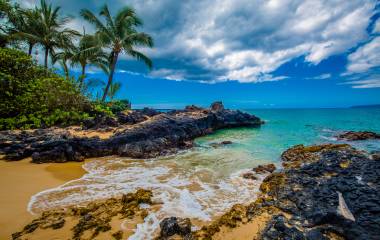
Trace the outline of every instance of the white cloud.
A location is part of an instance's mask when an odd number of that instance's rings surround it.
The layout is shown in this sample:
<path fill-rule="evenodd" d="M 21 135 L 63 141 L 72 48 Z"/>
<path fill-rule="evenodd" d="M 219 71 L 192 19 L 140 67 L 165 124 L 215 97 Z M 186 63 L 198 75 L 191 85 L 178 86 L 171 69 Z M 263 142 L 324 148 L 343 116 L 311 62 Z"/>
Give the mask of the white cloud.
<path fill-rule="evenodd" d="M 329 73 L 325 73 L 314 77 L 305 78 L 307 79 L 318 80 L 322 80 L 331 78 L 331 74 Z"/>
<path fill-rule="evenodd" d="M 351 84 L 352 86 L 352 88 L 362 89 L 367 88 L 380 88 L 380 76 L 379 78 L 363 80 L 353 81 L 348 82 L 345 84 Z"/>
<path fill-rule="evenodd" d="M 371 69 L 371 68 L 380 66 L 380 37 L 377 37 L 372 40 L 366 44 L 357 49 L 357 50 L 348 56 L 348 60 L 347 71 L 349 73 L 358 73 L 365 72 Z"/>
<path fill-rule="evenodd" d="M 322 80 L 331 78 L 332 75 L 329 73 L 325 73 L 327 74 L 322 74 L 314 77 L 308 78 L 307 79 Z"/>
<path fill-rule="evenodd" d="M 214 0 L 191 1 L 165 0 L 156 1 L 128 0 L 114 0 L 109 5 L 113 13 L 125 5 L 132 5 L 138 14 L 144 21 L 144 26 L 142 30 L 151 34 L 155 40 L 155 49 L 142 49 L 149 56 L 159 65 L 159 69 L 153 71 L 150 75 L 169 79 L 178 80 L 188 79 L 213 82 L 232 80 L 243 82 L 256 82 L 280 80 L 273 72 L 283 64 L 297 57 L 304 56 L 306 61 L 312 64 L 317 64 L 333 55 L 346 52 L 368 39 L 367 29 L 377 0 L 318 0 Z M 60 5 L 69 14 L 77 14 L 82 7 L 91 8 L 96 12 L 103 3 L 98 1 L 57 0 L 54 4 Z M 73 28 L 80 30 L 85 21 L 78 17 L 71 24 Z M 376 22 L 375 29 L 380 29 L 380 24 Z M 122 55 L 121 60 L 130 60 Z M 24 0 L 30 4 L 34 0 Z"/>
<path fill-rule="evenodd" d="M 163 69 L 154 70 L 149 73 L 149 77 L 163 78 L 165 79 L 178 81 L 185 80 L 185 71 L 183 70 L 176 70 L 161 68 Z"/>
<path fill-rule="evenodd" d="M 184 59 L 186 63 L 214 73 L 214 77 L 211 81 L 237 80 L 243 82 L 258 82 L 264 80 L 259 76 L 270 74 L 283 64 L 296 57 L 305 55 L 306 61 L 316 64 L 333 55 L 345 52 L 367 38 L 366 30 L 373 12 L 376 1 L 344 0 L 331 1 L 297 0 L 270 0 L 221 0 L 217 2 L 209 0 L 184 2 L 171 0 L 142 2 L 137 0 L 133 0 L 132 4 L 146 21 L 146 32 L 152 32 L 156 41 L 156 49 L 148 52 L 155 58 L 166 58 Z M 165 23 L 170 22 L 165 27 L 161 22 Z M 161 16 L 158 22 L 157 15 Z"/>

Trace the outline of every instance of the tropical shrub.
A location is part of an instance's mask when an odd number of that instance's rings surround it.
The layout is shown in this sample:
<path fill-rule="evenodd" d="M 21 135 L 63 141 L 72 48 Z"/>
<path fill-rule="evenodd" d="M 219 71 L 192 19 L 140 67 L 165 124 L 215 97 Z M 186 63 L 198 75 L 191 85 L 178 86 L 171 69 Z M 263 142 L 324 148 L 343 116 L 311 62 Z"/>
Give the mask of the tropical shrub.
<path fill-rule="evenodd" d="M 75 123 L 90 117 L 88 112 L 92 111 L 92 106 L 86 97 L 83 96 L 75 83 L 39 66 L 26 54 L 18 50 L 10 49 L 0 48 L 0 86 L 1 90 L 0 97 L 0 129 L 11 129 L 20 128 L 25 129 L 29 128 L 46 127 L 54 125 L 67 125 Z"/>
<path fill-rule="evenodd" d="M 125 110 L 129 110 L 130 108 L 130 102 L 127 100 L 115 100 L 113 101 L 107 103 L 107 104 L 112 112 L 115 113 L 121 112 Z"/>
<path fill-rule="evenodd" d="M 127 100 L 116 100 L 108 102 L 96 101 L 92 103 L 95 111 L 99 113 L 103 113 L 109 116 L 112 116 L 117 113 L 120 112 L 131 109 L 130 108 L 130 102 Z"/>

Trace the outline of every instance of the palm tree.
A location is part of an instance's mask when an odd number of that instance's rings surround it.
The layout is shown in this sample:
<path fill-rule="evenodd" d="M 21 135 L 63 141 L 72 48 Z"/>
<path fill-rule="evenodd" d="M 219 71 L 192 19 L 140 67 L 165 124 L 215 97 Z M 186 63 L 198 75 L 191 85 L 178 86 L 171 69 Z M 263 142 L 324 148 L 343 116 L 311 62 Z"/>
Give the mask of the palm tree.
<path fill-rule="evenodd" d="M 108 54 L 104 53 L 99 43 L 98 38 L 92 35 L 88 35 L 84 34 L 80 40 L 79 45 L 73 48 L 71 59 L 72 66 L 77 65 L 81 66 L 80 88 L 82 88 L 86 72 L 86 67 L 90 64 L 98 67 L 104 70 L 108 64 Z"/>
<path fill-rule="evenodd" d="M 68 47 L 64 49 L 63 50 L 63 51 L 57 53 L 53 53 L 52 56 L 52 63 L 54 64 L 58 62 L 61 66 L 63 68 L 66 79 L 69 79 L 69 69 L 67 63 L 67 62 L 71 60 L 73 56 L 73 53 L 72 48 L 75 48 L 73 47 Z"/>
<path fill-rule="evenodd" d="M 41 5 L 38 9 L 40 12 L 41 21 L 40 32 L 37 38 L 38 42 L 42 45 L 45 51 L 44 62 L 45 69 L 48 65 L 48 59 L 49 53 L 53 55 L 57 48 L 64 48 L 71 44 L 73 38 L 80 35 L 77 31 L 70 29 L 66 28 L 62 29 L 66 23 L 71 19 L 67 17 L 60 18 L 59 13 L 60 7 L 53 8 L 51 4 L 48 5 L 45 0 L 41 0 Z"/>
<path fill-rule="evenodd" d="M 111 84 L 109 89 L 108 96 L 110 99 L 112 101 L 116 94 L 120 89 L 121 88 L 121 84 L 120 82 L 116 82 Z"/>
<path fill-rule="evenodd" d="M 23 9 L 16 5 L 7 13 L 9 23 L 12 25 L 8 27 L 8 35 L 10 40 L 18 40 L 25 41 L 28 46 L 28 54 L 31 55 L 33 48 L 38 42 L 38 37 L 41 33 L 40 34 L 41 25 L 41 21 L 40 10 L 36 8 L 32 9 Z"/>
<path fill-rule="evenodd" d="M 9 0 L 0 0 L 0 22 L 1 20 L 2 24 L 0 24 L 0 47 L 5 47 L 8 43 L 9 39 L 8 38 L 8 30 L 7 26 L 9 22 L 9 18 L 8 17 L 10 12 L 12 11 L 13 7 L 10 2 Z"/>
<path fill-rule="evenodd" d="M 153 41 L 152 37 L 145 33 L 137 31 L 136 27 L 141 26 L 142 22 L 138 17 L 133 9 L 129 7 L 122 8 L 114 17 L 111 17 L 108 7 L 105 4 L 100 11 L 100 16 L 105 17 L 105 24 L 99 19 L 89 10 L 85 9 L 81 10 L 81 16 L 96 27 L 97 31 L 96 35 L 98 36 L 102 47 L 108 48 L 111 50 L 109 58 L 110 66 L 109 64 L 110 72 L 108 77 L 108 81 L 103 94 L 102 101 L 105 101 L 109 89 L 112 82 L 115 69 L 118 60 L 119 54 L 124 53 L 138 60 L 143 61 L 151 70 L 152 66 L 152 61 L 145 55 L 135 49 L 136 46 L 147 47 L 153 47 Z"/>

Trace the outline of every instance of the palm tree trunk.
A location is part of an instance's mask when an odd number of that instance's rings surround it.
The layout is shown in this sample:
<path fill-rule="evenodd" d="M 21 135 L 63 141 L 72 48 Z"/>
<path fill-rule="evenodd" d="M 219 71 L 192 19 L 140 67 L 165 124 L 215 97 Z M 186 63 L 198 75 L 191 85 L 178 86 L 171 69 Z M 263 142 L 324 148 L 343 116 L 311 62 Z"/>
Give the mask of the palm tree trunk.
<path fill-rule="evenodd" d="M 49 49 L 47 48 L 45 48 L 45 52 L 44 65 L 46 69 L 48 66 L 48 61 Z"/>
<path fill-rule="evenodd" d="M 108 81 L 102 98 L 102 102 L 104 102 L 107 96 L 109 88 L 112 82 L 113 78 L 114 71 L 115 69 L 118 58 L 118 52 L 115 52 L 110 66 L 110 71 Z"/>
<path fill-rule="evenodd" d="M 67 64 L 67 63 L 64 59 L 63 65 L 66 79 L 68 80 L 69 78 L 69 72 Z"/>
<path fill-rule="evenodd" d="M 82 72 L 80 82 L 79 88 L 82 89 L 83 84 L 85 75 L 85 71 L 86 65 L 82 65 Z"/>
<path fill-rule="evenodd" d="M 34 43 L 29 43 L 28 55 L 31 56 L 34 45 Z"/>

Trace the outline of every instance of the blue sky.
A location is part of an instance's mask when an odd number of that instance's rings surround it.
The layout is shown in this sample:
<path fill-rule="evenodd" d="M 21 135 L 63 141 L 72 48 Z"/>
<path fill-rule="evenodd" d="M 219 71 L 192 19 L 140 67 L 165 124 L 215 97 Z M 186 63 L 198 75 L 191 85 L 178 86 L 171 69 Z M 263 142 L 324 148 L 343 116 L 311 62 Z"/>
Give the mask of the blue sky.
<path fill-rule="evenodd" d="M 380 6 L 377 0 L 319 0 L 251 0 L 189 1 L 167 0 L 154 1 L 148 0 L 116 0 L 112 1 L 84 0 L 53 0 L 53 4 L 62 6 L 62 11 L 75 17 L 69 26 L 81 31 L 85 27 L 87 32 L 94 31 L 92 27 L 77 15 L 80 9 L 87 8 L 96 11 L 106 2 L 114 13 L 122 6 L 127 5 L 134 7 L 145 23 L 141 30 L 152 35 L 155 40 L 155 49 L 140 49 L 154 60 L 154 69 L 149 73 L 142 63 L 136 62 L 124 56 L 118 64 L 115 80 L 122 82 L 122 89 L 117 97 L 130 99 L 135 107 L 179 108 L 189 104 L 207 105 L 214 100 L 222 100 L 228 107 L 239 108 L 288 107 L 345 107 L 353 105 L 372 104 L 380 103 Z M 106 78 L 99 70 L 91 68 L 89 73 L 90 77 Z M 36 1 L 32 0 L 24 0 L 23 5 L 32 7 Z"/>

